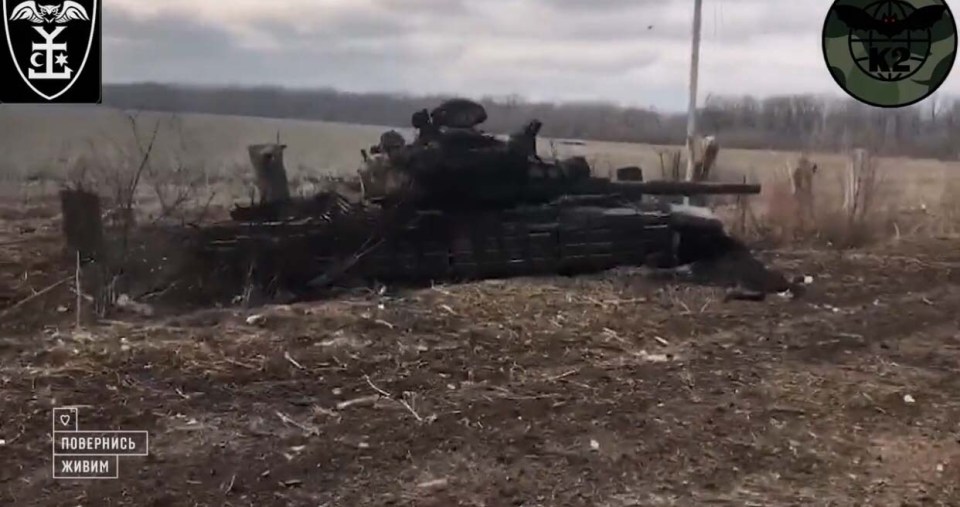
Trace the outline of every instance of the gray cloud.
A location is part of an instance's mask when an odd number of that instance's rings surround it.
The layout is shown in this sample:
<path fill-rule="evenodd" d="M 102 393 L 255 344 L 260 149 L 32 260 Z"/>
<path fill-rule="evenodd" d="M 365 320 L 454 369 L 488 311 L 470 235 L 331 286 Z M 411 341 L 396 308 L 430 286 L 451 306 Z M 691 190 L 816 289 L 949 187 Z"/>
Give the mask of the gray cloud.
<path fill-rule="evenodd" d="M 105 76 L 108 81 L 126 82 L 146 80 L 207 84 L 272 84 L 294 86 L 328 86 L 357 91 L 402 91 L 411 93 L 518 94 L 538 100 L 601 100 L 671 109 L 685 107 L 692 3 L 688 0 L 431 0 L 275 0 L 268 2 L 252 0 L 166 0 L 159 2 L 116 0 L 105 5 Z M 822 62 L 819 39 L 822 22 L 831 0 L 704 0 L 701 96 L 713 93 L 839 93 Z M 944 89 L 960 92 L 960 77 L 951 77 Z"/>

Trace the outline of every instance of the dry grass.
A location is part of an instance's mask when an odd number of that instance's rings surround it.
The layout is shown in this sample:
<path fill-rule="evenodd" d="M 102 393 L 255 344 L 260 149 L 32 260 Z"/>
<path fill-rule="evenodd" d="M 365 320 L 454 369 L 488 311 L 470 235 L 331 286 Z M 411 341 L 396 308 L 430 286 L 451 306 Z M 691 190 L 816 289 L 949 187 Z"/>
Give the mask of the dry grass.
<path fill-rule="evenodd" d="M 954 309 L 960 294 L 948 285 L 937 262 L 956 262 L 955 249 L 939 248 L 935 257 L 903 250 L 904 256 L 848 257 L 837 261 L 831 254 L 781 259 L 799 273 L 815 273 L 819 289 L 806 304 L 777 300 L 766 304 L 716 303 L 716 289 L 655 284 L 634 269 L 588 277 L 488 281 L 259 309 L 255 322 L 242 310 L 216 310 L 145 323 L 117 322 L 77 332 L 58 330 L 0 348 L 9 420 L 8 451 L 10 489 L 4 504 L 66 504 L 82 496 L 112 499 L 114 505 L 173 504 L 276 504 L 278 498 L 295 505 L 514 505 L 541 497 L 545 505 L 815 505 L 819 503 L 889 505 L 926 496 L 930 504 L 955 505 L 958 446 L 952 437 L 958 412 L 949 365 L 957 363 Z M 124 461 L 124 480 L 53 486 L 48 477 L 49 463 L 38 450 L 50 445 L 44 426 L 50 400 L 85 404 L 83 424 L 150 430 L 152 459 Z"/>
<path fill-rule="evenodd" d="M 284 158 L 289 170 L 294 172 L 303 170 L 318 174 L 348 174 L 356 170 L 360 161 L 360 150 L 376 143 L 383 129 L 379 127 L 304 121 L 264 119 L 196 114 L 179 114 L 174 122 L 167 113 L 144 112 L 138 115 L 146 137 L 155 122 L 161 123 L 154 151 L 158 160 L 181 158 L 188 165 L 203 165 L 213 181 L 235 179 L 250 166 L 246 149 L 247 144 L 274 142 L 279 134 L 283 143 L 290 145 Z M 137 149 L 132 143 L 127 112 L 108 108 L 6 106 L 0 113 L 0 128 L 5 134 L 0 141 L 0 152 L 8 155 L 0 166 L 0 171 L 23 176 L 42 174 L 52 178 L 60 177 L 78 155 L 90 155 L 90 146 L 95 145 L 101 151 L 110 146 L 111 151 Z"/>
<path fill-rule="evenodd" d="M 133 174 L 153 126 L 160 125 L 151 159 L 135 197 L 137 208 L 150 219 L 178 214 L 176 210 L 199 206 L 214 217 L 223 217 L 229 204 L 248 199 L 250 171 L 245 145 L 276 140 L 277 134 L 289 147 L 285 155 L 293 193 L 308 193 L 329 176 L 351 175 L 359 165 L 359 150 L 375 143 L 383 128 L 329 123 L 186 114 L 140 113 L 140 134 L 132 135 L 128 116 L 119 110 L 78 108 L 46 109 L 6 108 L 0 116 L 0 125 L 17 124 L 0 142 L 0 153 L 6 153 L 3 178 L 12 181 L 32 180 L 29 185 L 5 184 L 4 194 L 15 193 L 24 206 L 43 198 L 67 180 L 76 179 L 74 172 L 86 164 L 88 173 Z M 764 188 L 762 196 L 749 198 L 739 210 L 733 198 L 714 200 L 739 234 L 771 244 L 814 242 L 845 246 L 919 236 L 955 235 L 960 221 L 960 163 L 892 158 L 876 160 L 877 182 L 870 187 L 870 211 L 854 218 L 843 207 L 847 155 L 816 153 L 807 154 L 820 168 L 814 183 L 816 210 L 814 221 L 804 220 L 791 189 L 788 167 L 798 158 L 796 153 L 755 150 L 722 149 L 713 172 L 716 180 L 760 182 Z M 671 156 L 677 147 L 598 142 L 575 146 L 543 140 L 538 151 L 559 156 L 585 155 L 600 176 L 609 176 L 617 167 L 636 165 L 644 169 L 647 178 L 670 178 L 684 162 Z M 106 190 L 107 197 L 118 192 Z"/>
<path fill-rule="evenodd" d="M 837 155 L 820 155 L 813 158 L 820 168 L 814 179 L 814 206 L 807 213 L 794 191 L 790 169 L 797 155 L 784 153 L 779 166 L 762 174 L 755 172 L 747 179 L 761 182 L 764 187 L 760 196 L 741 200 L 735 204 L 720 207 L 720 211 L 737 233 L 745 237 L 767 245 L 812 244 L 846 248 L 906 239 L 956 236 L 960 231 L 960 173 L 954 174 L 950 164 L 925 160 L 873 159 L 870 163 L 859 191 L 848 206 L 845 197 L 849 184 L 849 158 Z"/>
<path fill-rule="evenodd" d="M 957 242 L 933 243 L 916 252 L 904 241 L 900 250 L 836 255 L 832 252 L 772 253 L 774 262 L 795 274 L 811 274 L 817 280 L 804 302 L 721 303 L 722 289 L 651 282 L 641 270 L 623 269 L 595 276 L 488 281 L 257 309 L 257 316 L 238 309 L 212 309 L 165 319 L 111 321 L 73 332 L 70 293 L 34 299 L 2 327 L 32 339 L 0 339 L 0 410 L 6 415 L 5 458 L 11 465 L 0 472 L 0 504 L 76 504 L 87 498 L 105 498 L 114 505 L 174 504 L 419 505 L 702 505 L 894 504 L 905 501 L 957 504 L 956 400 L 957 322 Z M 866 241 L 952 233 L 960 216 L 960 183 L 950 164 L 882 159 L 863 212 L 852 214 L 842 206 L 844 157 L 812 154 L 820 166 L 815 221 L 803 223 L 784 167 L 793 154 L 722 150 L 717 170 L 722 179 L 764 182 L 762 196 L 724 209 L 745 234 L 781 242 L 847 240 L 861 227 Z M 85 403 L 84 425 L 150 430 L 152 459 L 124 462 L 124 481 L 53 484 L 49 477 L 49 405 Z M 40 231 L 27 242 L 1 244 L 0 301 L 5 307 L 61 279 L 55 201 L 45 196 L 57 184 L 38 181 L 0 189 L 35 207 L 9 210 L 11 220 L 0 220 L 2 238 L 17 238 L 27 224 Z M 243 175 L 197 180 L 195 174 L 221 160 L 201 142 L 190 150 L 198 164 L 166 165 L 170 137 L 159 137 L 156 163 L 136 197 L 138 208 L 160 208 L 165 199 L 150 183 L 166 182 L 167 197 L 197 184 L 223 201 L 243 184 Z M 582 150 L 609 166 L 640 165 L 654 174 L 659 165 L 656 147 L 591 143 Z M 110 167 L 127 177 L 143 154 L 135 146 Z M 242 143 L 273 140 L 264 128 L 256 138 L 236 138 L 236 169 L 246 174 Z M 305 153 L 321 142 L 289 142 L 291 155 Z M 319 164 L 292 179 L 311 185 L 310 175 L 327 174 Z M 69 160 L 52 165 L 52 174 L 68 174 Z M 210 136 L 228 136 L 228 126 Z"/>

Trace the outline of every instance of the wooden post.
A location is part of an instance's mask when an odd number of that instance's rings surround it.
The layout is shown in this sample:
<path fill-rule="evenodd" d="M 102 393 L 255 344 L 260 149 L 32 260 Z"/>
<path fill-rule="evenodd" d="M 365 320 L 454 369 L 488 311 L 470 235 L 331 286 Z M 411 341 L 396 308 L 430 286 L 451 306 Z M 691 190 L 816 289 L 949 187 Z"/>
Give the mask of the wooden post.
<path fill-rule="evenodd" d="M 63 230 L 68 252 L 75 259 L 76 321 L 77 328 L 82 324 L 82 309 L 83 289 L 81 282 L 84 265 L 93 265 L 95 268 L 88 280 L 88 291 L 95 295 L 99 294 L 101 278 L 100 271 L 105 264 L 104 236 L 99 196 L 83 189 L 64 189 L 60 193 L 63 222 Z"/>
<path fill-rule="evenodd" d="M 817 169 L 817 165 L 812 162 L 805 154 L 801 154 L 792 170 L 791 179 L 794 200 L 798 207 L 799 217 L 803 228 L 807 229 L 815 224 L 815 219 L 816 215 L 814 205 L 814 180 Z"/>
<path fill-rule="evenodd" d="M 708 136 L 703 138 L 700 148 L 699 157 L 696 163 L 695 172 L 693 181 L 708 181 L 710 178 L 710 172 L 716 161 L 719 150 L 719 144 L 714 136 Z"/>
<path fill-rule="evenodd" d="M 291 200 L 288 182 L 283 160 L 283 155 L 286 145 L 280 144 L 259 144 L 247 146 L 251 162 L 254 168 L 257 188 L 260 194 L 260 204 L 287 201 Z"/>
<path fill-rule="evenodd" d="M 848 216 L 852 217 L 856 215 L 858 211 L 858 202 L 862 189 L 861 190 L 862 178 L 866 171 L 865 168 L 869 161 L 869 153 L 864 149 L 855 149 L 852 153 L 846 176 L 846 182 L 844 190 L 844 209 Z"/>
<path fill-rule="evenodd" d="M 744 195 L 737 195 L 737 207 L 739 211 L 739 234 L 745 237 L 747 232 L 746 220 L 747 218 L 747 202 Z M 747 185 L 747 178 L 744 174 L 742 178 L 742 183 Z"/>
<path fill-rule="evenodd" d="M 97 195 L 82 189 L 64 189 L 60 193 L 63 222 L 62 227 L 68 249 L 71 254 L 79 253 L 82 261 L 94 260 L 103 255 L 104 239 L 100 201 Z"/>
<path fill-rule="evenodd" d="M 696 150 L 696 120 L 698 77 L 700 41 L 701 37 L 702 0 L 694 0 L 693 36 L 691 52 L 691 64 L 690 69 L 689 92 L 686 145 L 688 158 L 687 162 L 686 181 L 692 181 L 694 174 L 694 161 Z M 684 197 L 684 204 L 689 204 L 689 197 Z"/>
<path fill-rule="evenodd" d="M 694 172 L 691 181 L 702 182 L 708 181 L 710 177 L 710 172 L 718 156 L 719 146 L 714 136 L 708 136 L 699 139 L 696 159 L 694 161 Z M 707 200 L 706 196 L 698 196 L 690 199 L 691 204 L 699 206 L 703 206 L 707 204 Z"/>
<path fill-rule="evenodd" d="M 869 151 L 865 149 L 855 149 L 852 154 L 848 167 L 847 180 L 844 197 L 844 209 L 852 224 L 865 219 L 872 209 L 877 189 L 876 166 Z"/>

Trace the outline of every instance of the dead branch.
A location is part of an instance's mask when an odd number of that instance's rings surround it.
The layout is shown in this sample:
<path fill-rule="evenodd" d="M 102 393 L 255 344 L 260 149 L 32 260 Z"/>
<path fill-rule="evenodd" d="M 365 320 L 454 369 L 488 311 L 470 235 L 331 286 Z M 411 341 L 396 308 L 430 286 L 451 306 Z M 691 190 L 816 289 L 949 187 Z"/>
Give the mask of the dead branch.
<path fill-rule="evenodd" d="M 174 160 L 170 167 L 157 168 L 155 164 L 150 164 L 147 174 L 151 182 L 151 186 L 161 209 L 160 214 L 153 219 L 153 224 L 168 218 L 177 218 L 183 226 L 189 219 L 189 215 L 196 214 L 194 222 L 201 222 L 207 215 L 210 205 L 217 194 L 216 190 L 210 191 L 208 172 L 204 167 L 195 167 L 184 160 L 181 152 L 174 156 Z M 207 201 L 197 212 L 185 213 L 187 205 L 198 199 L 201 192 L 201 186 L 208 191 Z M 180 150 L 185 152 L 185 136 L 182 130 L 182 126 L 175 117 L 170 120 L 176 126 L 176 132 L 180 139 Z"/>
<path fill-rule="evenodd" d="M 393 398 L 391 394 L 373 384 L 368 375 L 364 374 L 364 378 L 368 385 L 382 396 L 400 404 L 405 408 L 416 418 L 418 422 L 423 422 L 424 420 L 413 408 L 406 400 Z"/>
<path fill-rule="evenodd" d="M 373 384 L 368 375 L 364 375 L 365 380 L 372 389 L 373 389 L 383 396 L 388 398 L 392 398 L 392 395 Z"/>
<path fill-rule="evenodd" d="M 74 277 L 71 275 L 35 293 L 0 312 L 0 317 L 3 317 L 14 310 L 48 293 L 62 285 L 71 281 Z"/>
<path fill-rule="evenodd" d="M 298 428 L 310 435 L 319 435 L 320 433 L 318 428 L 311 426 L 307 426 L 303 424 L 296 421 L 287 415 L 279 411 L 274 412 L 284 423 L 289 424 Z"/>
<path fill-rule="evenodd" d="M 288 351 L 284 351 L 284 358 L 289 362 L 295 367 L 298 369 L 303 370 L 305 369 L 303 365 L 298 362 L 292 357 Z"/>
<path fill-rule="evenodd" d="M 380 399 L 383 395 L 378 394 L 376 395 L 365 396 L 344 401 L 340 402 L 336 405 L 337 410 L 342 410 L 349 407 L 354 405 L 370 403 L 374 403 Z"/>
<path fill-rule="evenodd" d="M 160 128 L 160 121 L 158 120 L 155 124 L 149 140 L 145 148 L 141 141 L 138 128 L 137 119 L 138 113 L 128 114 L 128 118 L 140 155 L 140 159 L 137 167 L 125 191 L 124 200 L 120 203 L 122 207 L 128 215 L 125 218 L 125 236 L 129 228 L 129 213 L 131 213 L 141 178 L 149 163 L 152 153 Z"/>

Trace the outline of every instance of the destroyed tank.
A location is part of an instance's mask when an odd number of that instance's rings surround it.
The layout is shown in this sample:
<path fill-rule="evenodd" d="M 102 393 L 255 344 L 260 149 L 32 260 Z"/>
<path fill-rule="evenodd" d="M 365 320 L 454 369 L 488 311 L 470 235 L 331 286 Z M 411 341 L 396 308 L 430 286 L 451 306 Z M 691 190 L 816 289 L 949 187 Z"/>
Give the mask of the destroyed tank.
<path fill-rule="evenodd" d="M 234 223 L 205 229 L 203 245 L 213 268 L 233 270 L 222 276 L 254 280 L 269 291 L 283 288 L 296 293 L 354 282 L 425 283 L 523 275 L 576 274 L 628 265 L 664 268 L 748 255 L 746 248 L 725 233 L 722 223 L 708 209 L 678 204 L 663 197 L 760 193 L 759 185 L 657 181 L 644 181 L 639 167 L 623 168 L 616 173 L 630 181 L 615 181 L 595 176 L 585 158 L 543 159 L 536 150 L 541 123 L 534 119 L 503 140 L 477 128 L 488 116 L 480 103 L 455 98 L 434 109 L 415 112 L 410 119 L 417 135 L 409 144 L 396 130 L 383 134 L 378 144 L 362 151 L 363 163 L 358 175 L 359 198 L 350 198 L 338 192 L 326 192 L 305 201 L 274 202 L 234 209 Z M 764 271 L 751 283 L 766 292 L 788 289 L 784 277 Z"/>

